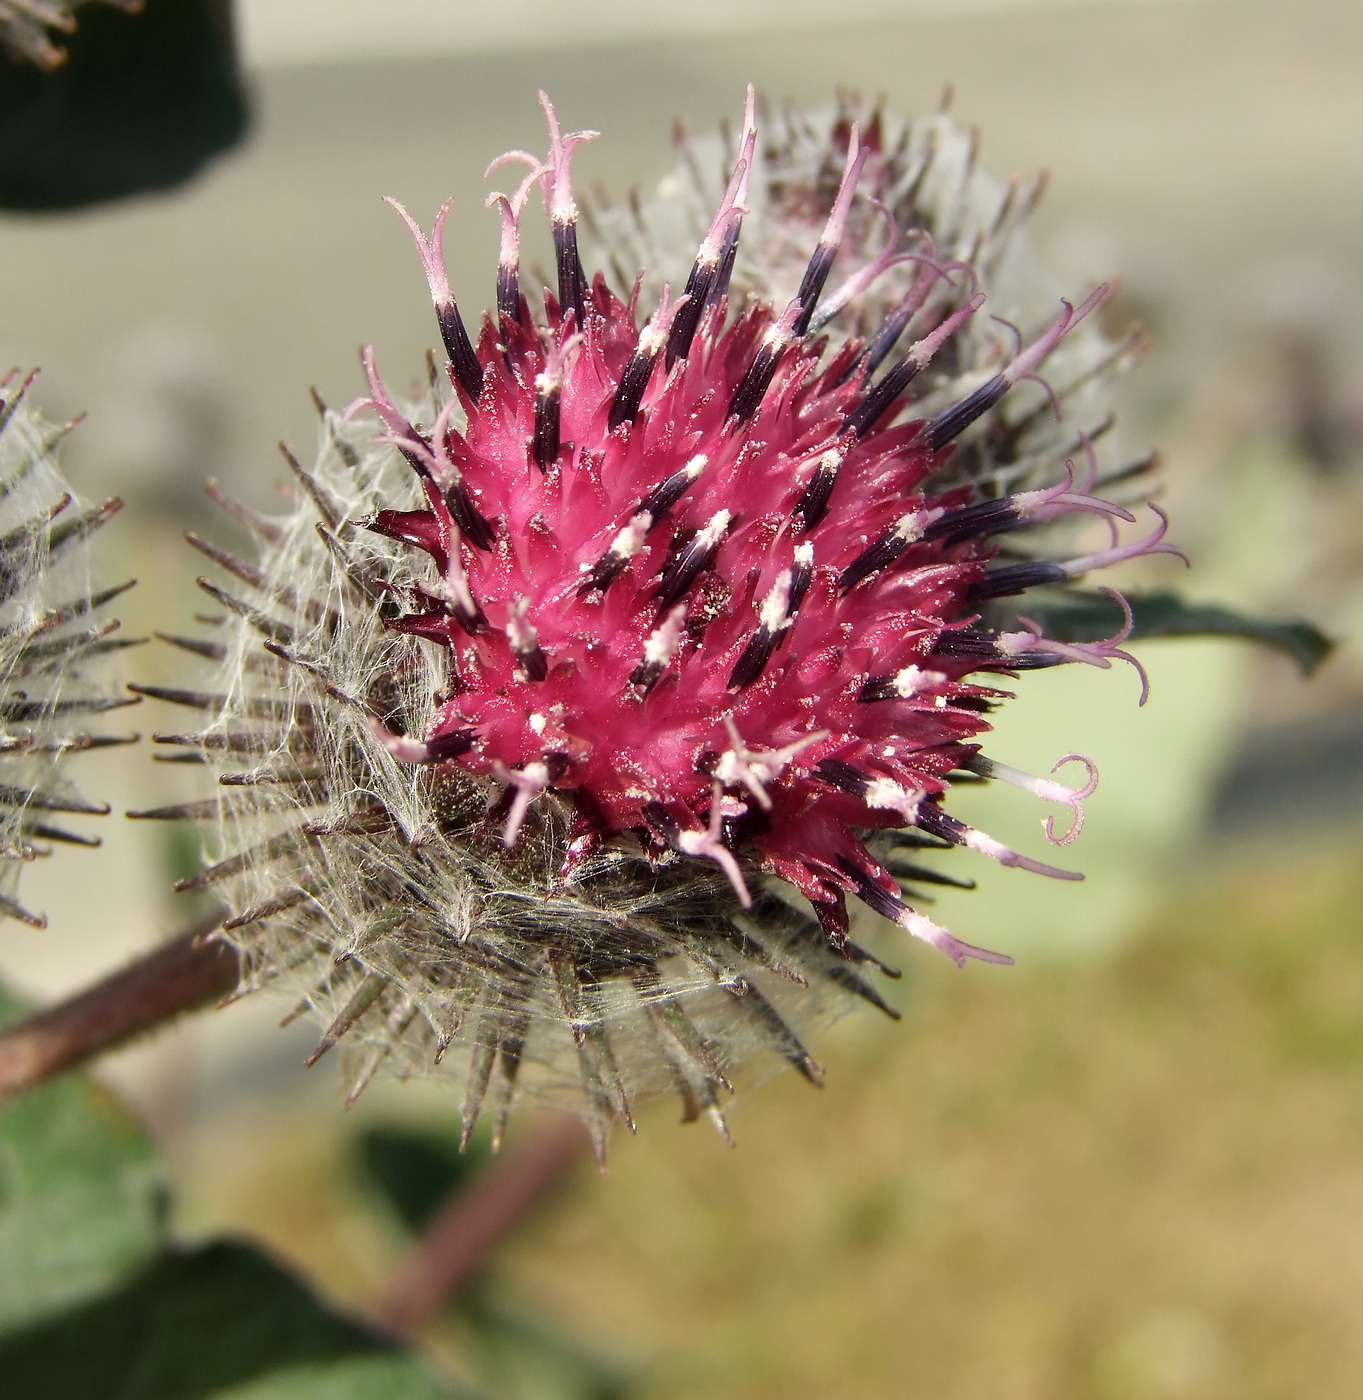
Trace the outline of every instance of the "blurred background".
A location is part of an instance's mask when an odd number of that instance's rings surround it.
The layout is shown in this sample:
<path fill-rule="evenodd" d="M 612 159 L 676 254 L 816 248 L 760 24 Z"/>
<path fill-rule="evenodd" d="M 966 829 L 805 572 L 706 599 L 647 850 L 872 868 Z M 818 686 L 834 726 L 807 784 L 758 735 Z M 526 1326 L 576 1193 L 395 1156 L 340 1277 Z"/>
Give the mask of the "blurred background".
<path fill-rule="evenodd" d="M 685 3 L 249 0 L 234 15 L 251 121 L 247 136 L 180 188 L 67 212 L 0 213 L 0 362 L 44 367 L 36 395 L 51 419 L 89 413 L 66 447 L 68 475 L 85 496 L 123 494 L 132 508 L 99 540 L 106 576 L 141 579 L 121 611 L 131 633 L 189 622 L 199 567 L 180 533 L 205 518 L 205 476 L 264 506 L 281 474 L 277 439 L 312 450 L 311 385 L 338 406 L 359 393 L 358 347 L 373 341 L 392 384 L 419 377 L 436 328 L 410 239 L 380 196 L 396 195 L 426 224 L 451 192 L 446 258 L 466 309 L 492 301 L 497 234 L 482 171 L 503 150 L 544 145 L 536 88 L 549 90 L 566 125 L 604 133 L 578 157 L 578 177 L 622 195 L 670 170 L 674 121 L 699 134 L 740 116 L 744 84 L 810 108 L 851 87 L 908 116 L 937 106 L 949 85 L 957 118 L 981 129 L 981 163 L 1000 176 L 1047 167 L 1052 181 L 1032 229 L 1039 255 L 1067 285 L 1118 275 L 1117 325 L 1141 320 L 1156 346 L 1122 392 L 1125 440 L 1162 450 L 1175 536 L 1194 570 L 1145 566 L 1132 580 L 1261 613 L 1307 616 L 1341 643 L 1307 682 L 1285 657 L 1230 641 L 1162 640 L 1142 645 L 1153 698 L 1138 712 L 1136 678 L 1075 668 L 1028 676 L 990 751 L 1030 772 L 1081 751 L 1103 774 L 1073 860 L 1089 877 L 1078 887 L 974 868 L 980 891 L 944 894 L 936 912 L 963 937 L 1013 954 L 1018 967 L 955 969 L 923 948 L 897 948 L 899 1025 L 857 1015 L 824 1031 L 825 1091 L 783 1077 L 745 1089 L 733 1106 L 735 1151 L 664 1104 L 613 1149 L 609 1175 L 571 1174 L 496 1256 L 468 1304 L 431 1325 L 432 1354 L 494 1395 L 827 1399 L 914 1396 L 1139 1400 L 1358 1395 L 1363 1378 L 1363 644 L 1363 10 L 1349 0 L 940 3 L 770 0 Z M 408 1241 L 385 1150 L 454 1141 L 456 1102 L 432 1085 L 380 1086 L 346 1115 L 329 1065 L 301 1070 L 313 1036 L 264 998 L 192 1020 L 102 1068 L 148 1117 L 172 1163 L 183 1232 L 235 1231 L 263 1240 L 347 1306 L 372 1307 Z M 165 890 L 192 855 L 116 813 L 101 848 L 26 874 L 26 902 L 48 912 L 48 931 L 0 926 L 0 977 L 41 1001 L 76 989 L 188 921 Z M 82 786 L 140 809 L 189 795 L 194 785 L 139 747 L 102 755 Z M 970 792 L 957 811 L 1030 852 L 1043 844 L 1030 798 Z M 129 678 L 155 682 L 168 667 L 155 646 L 130 654 Z M 168 722 L 148 705 L 132 717 L 147 732 Z"/>

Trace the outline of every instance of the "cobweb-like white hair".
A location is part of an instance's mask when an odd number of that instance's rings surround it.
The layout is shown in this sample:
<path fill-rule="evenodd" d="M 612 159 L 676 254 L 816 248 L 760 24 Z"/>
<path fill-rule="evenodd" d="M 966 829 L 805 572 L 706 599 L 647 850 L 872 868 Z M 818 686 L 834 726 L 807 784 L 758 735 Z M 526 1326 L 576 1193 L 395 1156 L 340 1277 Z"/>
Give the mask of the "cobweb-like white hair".
<path fill-rule="evenodd" d="M 128 585 L 96 592 L 93 586 L 87 547 L 89 536 L 122 506 L 116 498 L 90 509 L 77 504 L 63 480 L 56 462 L 56 446 L 69 429 L 45 423 L 28 402 L 31 381 L 13 372 L 0 380 L 0 914 L 41 928 L 45 920 L 18 901 L 18 884 L 24 864 L 51 852 L 53 842 L 97 845 L 99 840 L 61 826 L 67 815 L 107 815 L 109 806 L 82 798 L 66 774 L 70 757 L 128 739 L 93 734 L 88 727 L 94 714 L 137 702 L 114 691 L 107 656 L 127 643 L 110 635 L 119 624 L 101 615 L 105 605 Z"/>

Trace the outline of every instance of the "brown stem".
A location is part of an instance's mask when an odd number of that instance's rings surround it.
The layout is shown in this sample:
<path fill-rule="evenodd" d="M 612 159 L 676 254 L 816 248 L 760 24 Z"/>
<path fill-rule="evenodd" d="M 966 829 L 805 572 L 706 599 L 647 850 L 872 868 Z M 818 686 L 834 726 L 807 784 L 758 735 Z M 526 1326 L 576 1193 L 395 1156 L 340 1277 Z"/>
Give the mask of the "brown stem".
<path fill-rule="evenodd" d="M 385 1322 L 403 1336 L 419 1332 L 486 1262 L 498 1243 L 563 1175 L 588 1152 L 592 1144 L 581 1122 L 565 1114 L 556 1114 L 520 1145 L 495 1158 L 469 1183 L 456 1191 L 434 1217 L 395 1276 L 381 1309 Z"/>
<path fill-rule="evenodd" d="M 225 995 L 238 984 L 238 960 L 235 951 L 225 944 L 203 940 L 221 921 L 220 913 L 181 934 L 83 992 L 0 1031 L 0 1101 L 13 1097 L 57 1074 Z"/>
<path fill-rule="evenodd" d="M 219 912 L 87 990 L 0 1031 L 0 1101 L 10 1098 L 129 1040 L 222 997 L 236 987 L 239 975 L 237 955 L 228 945 L 204 939 L 222 920 Z M 383 1324 L 402 1336 L 417 1332 L 485 1265 L 496 1246 L 592 1146 L 584 1126 L 575 1118 L 555 1114 L 517 1146 L 492 1161 L 440 1209 L 396 1275 L 382 1309 Z"/>

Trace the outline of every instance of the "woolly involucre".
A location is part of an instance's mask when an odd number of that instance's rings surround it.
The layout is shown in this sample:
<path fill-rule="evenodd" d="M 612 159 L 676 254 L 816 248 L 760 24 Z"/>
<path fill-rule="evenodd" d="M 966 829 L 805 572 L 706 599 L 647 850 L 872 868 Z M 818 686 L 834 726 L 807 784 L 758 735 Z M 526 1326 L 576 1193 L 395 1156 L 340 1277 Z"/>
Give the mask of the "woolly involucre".
<path fill-rule="evenodd" d="M 1069 840 L 1094 776 L 1078 791 L 989 762 L 977 750 L 1004 675 L 1070 661 L 1109 667 L 1122 641 L 1071 646 L 984 614 L 1002 599 L 1159 548 L 1164 523 L 1135 543 L 1056 560 L 1057 518 L 1132 519 L 1097 495 L 1096 438 L 1109 426 L 1100 381 L 1128 354 L 1085 320 L 1102 288 L 1074 307 L 1051 295 L 1018 241 L 1035 189 L 999 186 L 973 169 L 973 142 L 941 115 L 901 128 L 875 115 L 788 119 L 760 137 L 750 93 L 742 130 L 671 287 L 633 263 L 670 260 L 709 191 L 717 148 L 693 146 L 658 198 L 629 214 L 596 212 L 616 287 L 581 261 L 569 162 L 586 133 L 562 133 L 548 100 L 549 157 L 511 154 L 529 168 L 516 193 L 491 197 L 503 220 L 496 304 L 471 339 L 450 290 L 441 253 L 442 212 L 429 238 L 410 217 L 449 360 L 420 403 L 396 406 L 366 351 L 369 395 L 341 417 L 322 407 L 322 448 L 284 517 L 268 519 L 223 501 L 256 538 L 256 562 L 195 540 L 235 581 L 203 584 L 224 611 L 218 638 L 180 644 L 220 663 L 214 686 L 162 696 L 216 713 L 203 731 L 165 736 L 221 769 L 219 797 L 163 813 L 217 818 L 217 861 L 185 885 L 223 895 L 248 988 L 284 982 L 328 1025 L 318 1053 L 343 1039 L 352 1050 L 351 1097 L 388 1061 L 404 1074 L 435 1061 L 463 1080 L 466 1133 L 490 1100 L 497 1134 L 517 1097 L 559 1100 L 582 1111 L 599 1142 L 637 1096 L 670 1088 L 717 1123 L 734 1064 L 765 1046 L 815 1080 L 820 1071 L 799 1037 L 813 1014 L 848 993 L 885 1007 L 871 980 L 886 968 L 849 937 L 848 895 L 955 958 L 1008 961 L 962 942 L 915 910 L 902 882 L 941 879 L 914 862 L 923 848 L 962 845 L 1043 874 L 1077 878 L 1014 852 L 948 815 L 943 804 L 953 772 L 1006 779 L 1070 807 Z M 558 290 L 529 298 L 520 278 L 520 220 L 533 191 L 542 192 L 552 231 Z M 1021 332 L 979 313 L 996 280 Z M 1138 500 L 1140 466 L 1110 472 Z M 1011 391 L 1045 364 L 1046 384 Z"/>
<path fill-rule="evenodd" d="M 110 635 L 119 624 L 100 615 L 107 602 L 130 585 L 92 593 L 87 538 L 122 506 L 116 498 L 89 509 L 78 506 L 63 481 L 56 462 L 56 447 L 69 428 L 46 424 L 27 402 L 31 380 L 12 372 L 0 378 L 0 915 L 42 928 L 45 920 L 19 902 L 17 891 L 23 865 L 52 851 L 52 843 L 99 844 L 95 838 L 65 829 L 62 814 L 105 815 L 109 808 L 80 797 L 65 772 L 70 756 L 127 740 L 91 734 L 87 727 L 93 714 L 136 702 L 115 693 L 105 665 L 108 654 L 125 644 Z"/>

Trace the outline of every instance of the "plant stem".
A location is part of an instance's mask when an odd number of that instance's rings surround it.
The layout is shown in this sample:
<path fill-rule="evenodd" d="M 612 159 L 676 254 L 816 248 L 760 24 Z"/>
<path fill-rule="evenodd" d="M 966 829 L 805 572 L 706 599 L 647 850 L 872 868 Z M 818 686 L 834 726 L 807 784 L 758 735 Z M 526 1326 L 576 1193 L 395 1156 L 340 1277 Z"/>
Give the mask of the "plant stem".
<path fill-rule="evenodd" d="M 557 1113 L 517 1146 L 492 1159 L 478 1176 L 452 1194 L 431 1221 L 394 1277 L 380 1312 L 386 1324 L 402 1335 L 418 1334 L 487 1262 L 498 1243 L 592 1147 L 586 1129 L 575 1117 Z"/>
<path fill-rule="evenodd" d="M 0 1102 L 12 1098 L 113 1048 L 223 997 L 238 985 L 238 955 L 226 944 L 205 939 L 221 922 L 220 911 L 79 994 L 0 1030 Z M 573 1116 L 554 1114 L 517 1145 L 495 1158 L 442 1206 L 395 1275 L 382 1309 L 381 1325 L 404 1337 L 420 1331 L 485 1265 L 501 1241 L 590 1149 L 592 1143 L 583 1125 Z"/>
<path fill-rule="evenodd" d="M 222 916 L 218 912 L 84 991 L 56 1005 L 35 1013 L 0 1032 L 0 1101 L 19 1094 L 52 1077 L 227 994 L 238 984 L 238 958 L 227 944 L 205 941 L 205 936 L 218 926 Z"/>

